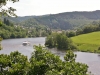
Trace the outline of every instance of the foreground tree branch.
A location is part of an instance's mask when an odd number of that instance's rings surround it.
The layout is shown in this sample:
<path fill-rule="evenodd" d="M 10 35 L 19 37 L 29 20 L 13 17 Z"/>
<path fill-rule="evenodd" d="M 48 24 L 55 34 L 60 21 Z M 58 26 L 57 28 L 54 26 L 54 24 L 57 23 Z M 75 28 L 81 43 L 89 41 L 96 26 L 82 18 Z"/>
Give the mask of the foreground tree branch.
<path fill-rule="evenodd" d="M 17 16 L 14 12 L 17 10 L 12 7 L 8 7 L 7 5 L 7 2 L 11 2 L 14 3 L 20 1 L 18 0 L 0 0 L 0 16 L 7 16 L 16 17 Z"/>

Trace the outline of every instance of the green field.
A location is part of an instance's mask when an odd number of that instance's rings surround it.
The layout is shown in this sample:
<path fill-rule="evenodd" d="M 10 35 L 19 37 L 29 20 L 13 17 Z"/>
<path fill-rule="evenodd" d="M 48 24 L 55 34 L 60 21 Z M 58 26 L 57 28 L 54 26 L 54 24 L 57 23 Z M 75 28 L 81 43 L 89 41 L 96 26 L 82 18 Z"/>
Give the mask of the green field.
<path fill-rule="evenodd" d="M 79 35 L 71 38 L 73 42 L 77 45 L 78 49 L 78 50 L 82 51 L 95 52 L 100 52 L 100 50 L 97 49 L 100 47 L 100 31 L 98 32 L 94 32 L 86 34 Z"/>

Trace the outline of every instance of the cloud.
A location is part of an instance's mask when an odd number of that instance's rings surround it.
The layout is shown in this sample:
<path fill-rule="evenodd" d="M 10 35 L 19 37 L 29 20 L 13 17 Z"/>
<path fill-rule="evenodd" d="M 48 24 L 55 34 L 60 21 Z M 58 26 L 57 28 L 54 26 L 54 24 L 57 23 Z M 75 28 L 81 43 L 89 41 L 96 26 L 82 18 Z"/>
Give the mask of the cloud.
<path fill-rule="evenodd" d="M 92 1 L 88 0 L 20 0 L 19 2 L 12 4 L 14 3 L 9 3 L 9 6 L 12 6 L 16 8 L 17 10 L 17 12 L 15 12 L 19 15 L 23 15 L 21 16 L 28 15 L 38 15 L 49 14 L 53 14 L 62 12 L 73 11 L 89 11 L 96 10 L 100 10 L 99 6 L 100 8 L 100 0 L 90 0 Z"/>

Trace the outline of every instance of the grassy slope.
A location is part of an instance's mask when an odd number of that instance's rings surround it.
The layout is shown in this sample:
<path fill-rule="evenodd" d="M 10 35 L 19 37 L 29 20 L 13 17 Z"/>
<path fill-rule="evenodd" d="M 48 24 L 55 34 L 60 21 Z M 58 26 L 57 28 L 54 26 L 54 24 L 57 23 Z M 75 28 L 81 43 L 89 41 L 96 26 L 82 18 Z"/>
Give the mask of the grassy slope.
<path fill-rule="evenodd" d="M 98 52 L 98 47 L 100 47 L 100 31 L 98 32 L 94 32 L 86 34 L 84 34 L 70 38 L 74 41 L 73 42 L 77 44 L 79 50 L 83 51 L 96 52 L 94 51 Z M 99 51 L 100 51 L 100 50 L 99 49 Z"/>

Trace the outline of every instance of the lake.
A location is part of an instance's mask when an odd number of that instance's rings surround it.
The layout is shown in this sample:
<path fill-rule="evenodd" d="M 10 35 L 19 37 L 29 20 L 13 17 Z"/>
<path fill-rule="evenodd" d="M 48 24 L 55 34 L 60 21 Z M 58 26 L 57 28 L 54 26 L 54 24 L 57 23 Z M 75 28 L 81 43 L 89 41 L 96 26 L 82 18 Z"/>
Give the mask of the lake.
<path fill-rule="evenodd" d="M 37 45 L 41 44 L 44 45 L 45 41 L 45 37 L 40 37 L 36 38 L 25 38 L 15 39 L 11 39 L 3 40 L 2 42 L 3 50 L 0 51 L 0 54 L 11 54 L 9 53 L 17 50 L 21 53 L 29 57 L 28 58 L 32 57 L 31 56 L 31 53 L 34 51 L 33 46 L 33 45 Z M 100 56 L 98 56 L 98 54 L 93 53 L 79 52 L 75 52 L 73 53 L 77 54 L 76 62 L 79 62 L 87 64 L 89 67 L 88 71 L 89 70 L 90 71 L 95 75 L 100 75 Z M 62 60 L 63 60 L 63 58 L 66 52 L 64 51 L 60 51 L 53 48 L 54 49 L 50 50 L 51 52 L 57 55 L 59 55 Z M 28 46 L 24 46 L 21 44 L 25 41 L 29 41 L 30 43 L 30 45 Z"/>

